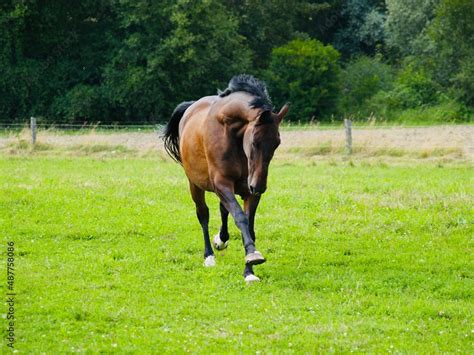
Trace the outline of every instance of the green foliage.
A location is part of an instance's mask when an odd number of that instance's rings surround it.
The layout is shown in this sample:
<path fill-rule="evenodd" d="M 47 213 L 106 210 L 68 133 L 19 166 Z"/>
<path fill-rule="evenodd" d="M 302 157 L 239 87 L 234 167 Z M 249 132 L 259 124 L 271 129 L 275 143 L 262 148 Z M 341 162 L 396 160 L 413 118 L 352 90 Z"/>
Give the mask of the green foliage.
<path fill-rule="evenodd" d="M 469 114 L 467 111 L 465 106 L 454 100 L 450 99 L 445 99 L 435 105 L 412 108 L 400 111 L 392 111 L 390 119 L 402 123 L 426 123 L 431 124 L 435 123 L 439 124 L 448 123 L 457 123 L 469 120 Z"/>
<path fill-rule="evenodd" d="M 345 115 L 362 119 L 366 117 L 373 117 L 384 120 L 409 123 L 424 122 L 430 123 L 437 122 L 457 122 L 469 119 L 469 110 L 450 95 L 443 93 L 441 86 L 433 80 L 427 71 L 413 62 L 407 61 L 394 78 L 390 67 L 373 59 L 362 58 L 354 62 L 346 68 L 343 77 L 350 89 L 342 98 L 340 102 L 341 110 Z M 350 86 L 351 82 L 359 85 Z M 359 79 L 354 75 L 359 73 Z"/>
<path fill-rule="evenodd" d="M 472 55 L 469 55 L 462 59 L 459 64 L 459 71 L 454 75 L 452 79 L 454 95 L 456 97 L 462 102 L 466 103 L 467 105 L 474 106 L 474 49 Z"/>
<path fill-rule="evenodd" d="M 88 122 L 96 120 L 100 121 L 102 117 L 106 117 L 106 113 L 104 110 L 107 106 L 101 92 L 101 88 L 97 86 L 78 84 L 68 91 L 63 96 L 59 96 L 52 104 L 51 112 L 57 117 L 62 117 L 69 122 L 72 122 L 79 119 L 84 122 Z"/>
<path fill-rule="evenodd" d="M 472 77 L 474 56 L 474 3 L 469 0 L 442 0 L 436 12 L 436 17 L 428 29 L 429 34 L 434 43 L 434 49 L 431 55 L 433 75 L 440 84 L 446 87 L 452 87 L 459 92 L 459 96 L 467 105 L 474 106 L 474 97 L 472 89 L 474 86 L 474 77 Z"/>
<path fill-rule="evenodd" d="M 188 0 L 151 2 L 147 0 L 86 0 L 75 2 L 61 0 L 53 2 L 6 0 L 0 3 L 0 123 L 23 122 L 31 115 L 44 117 L 45 122 L 77 122 L 91 121 L 133 123 L 165 121 L 177 103 L 215 93 L 217 88 L 223 88 L 232 76 L 239 73 L 248 73 L 269 78 L 270 88 L 278 105 L 289 98 L 301 111 L 299 117 L 291 113 L 289 117 L 307 119 L 316 115 L 318 119 L 339 118 L 348 113 L 360 116 L 369 115 L 374 105 L 370 97 L 388 97 L 389 107 L 411 109 L 418 105 L 437 105 L 441 103 L 439 92 L 472 111 L 474 106 L 474 3 L 470 0 L 343 0 L 236 1 L 230 0 Z M 296 48 L 289 54 L 277 49 L 294 40 L 298 42 L 303 40 L 320 42 L 337 49 L 342 57 L 341 66 L 346 68 L 342 81 L 345 96 L 336 101 L 338 78 L 334 52 L 319 48 L 314 50 L 322 54 L 314 62 Z M 416 68 L 410 84 L 399 80 L 394 91 L 385 86 L 389 81 L 381 71 L 390 71 L 387 66 L 377 62 L 383 54 L 383 63 L 391 63 L 394 71 L 405 67 L 408 59 Z M 283 63 L 291 56 L 306 58 L 305 64 L 292 63 L 288 69 Z M 369 68 L 369 59 L 356 65 L 357 57 L 372 57 L 374 68 Z M 367 72 L 367 80 L 357 75 L 356 71 Z"/>
<path fill-rule="evenodd" d="M 418 106 L 423 106 L 439 103 L 439 88 L 437 85 L 424 70 L 417 70 L 411 65 L 409 65 L 400 70 L 396 79 L 395 86 L 391 93 L 393 101 L 392 105 L 397 108 L 405 109 L 406 108 L 414 108 Z"/>
<path fill-rule="evenodd" d="M 270 58 L 272 49 L 289 41 L 293 37 L 295 30 L 297 6 L 303 1 L 289 0 L 279 0 L 269 1 L 263 0 L 241 1 L 228 1 L 227 9 L 234 7 L 238 20 L 238 34 L 244 37 L 251 52 L 253 66 L 252 71 L 261 71 L 267 68 Z M 282 16 L 283 12 L 286 15 Z"/>
<path fill-rule="evenodd" d="M 225 8 L 217 1 L 208 1 L 196 3 L 181 1 L 163 9 L 163 4 L 145 1 L 139 6 L 135 3 L 123 21 L 127 34 L 124 40 L 125 45 L 116 52 L 110 65 L 105 68 L 105 88 L 116 116 L 125 117 L 132 121 L 134 117 L 155 121 L 165 112 L 171 112 L 178 103 L 184 100 L 191 100 L 214 93 L 217 87 L 223 87 L 232 75 L 248 68 L 250 61 L 250 53 L 244 45 L 244 38 L 236 34 L 238 22 L 232 15 L 226 13 Z M 156 29 L 158 21 L 160 29 Z"/>
<path fill-rule="evenodd" d="M 342 2 L 342 6 L 340 12 L 342 25 L 336 32 L 334 40 L 334 46 L 346 57 L 361 53 L 374 54 L 378 46 L 382 44 L 384 39 L 384 31 L 385 15 L 383 9 L 384 1 L 378 0 L 347 0 Z"/>
<path fill-rule="evenodd" d="M 386 0 L 387 12 L 387 16 L 385 24 L 385 43 L 393 50 L 395 55 L 406 55 L 413 54 L 417 51 L 423 51 L 429 44 L 425 35 L 427 26 L 435 15 L 436 7 L 441 0 L 421 0 L 416 1 L 410 0 Z"/>
<path fill-rule="evenodd" d="M 391 121 L 391 122 L 415 124 L 417 123 L 428 124 L 451 123 L 466 121 L 470 120 L 470 114 L 466 106 L 454 100 L 447 97 L 441 97 L 438 103 L 434 103 L 427 105 L 416 106 L 407 104 L 410 100 L 402 96 L 398 90 L 391 91 L 381 91 L 372 97 L 367 106 L 367 108 L 374 117 L 378 119 Z"/>
<path fill-rule="evenodd" d="M 342 87 L 339 102 L 339 111 L 345 115 L 358 118 L 364 118 L 370 115 L 370 112 L 367 112 L 368 102 L 372 96 L 381 90 L 389 90 L 392 88 L 394 77 L 393 69 L 387 64 L 383 63 L 379 57 L 372 58 L 365 56 L 361 56 L 348 63 L 341 73 L 341 83 Z"/>
<path fill-rule="evenodd" d="M 228 11 L 234 10 L 239 23 L 238 34 L 244 37 L 252 55 L 252 72 L 258 75 L 266 70 L 269 65 L 272 49 L 283 45 L 296 37 L 305 36 L 322 40 L 329 40 L 337 24 L 339 1 L 309 0 L 246 0 L 242 1 L 224 0 Z"/>
<path fill-rule="evenodd" d="M 109 1 L 95 1 L 89 0 L 77 2 L 42 3 L 33 0 L 28 2 L 20 1 L 12 1 L 4 2 L 0 15 L 0 93 L 0 122 L 23 121 L 30 115 L 40 115 L 52 120 L 56 118 L 64 119 L 63 115 L 58 117 L 55 107 L 57 101 L 76 85 L 99 85 L 101 78 L 101 69 L 111 48 L 112 39 L 108 35 L 114 28 L 115 18 Z M 96 120 L 100 114 L 94 112 L 92 116 Z"/>
<path fill-rule="evenodd" d="M 314 118 L 320 119 L 326 117 L 334 111 L 337 97 L 339 92 L 338 81 L 339 68 L 338 63 L 339 54 L 331 45 L 323 45 L 320 41 L 296 39 L 283 46 L 274 49 L 267 74 L 270 92 L 276 104 L 280 106 L 288 100 L 292 107 L 288 116 L 290 120 L 310 120 Z"/>

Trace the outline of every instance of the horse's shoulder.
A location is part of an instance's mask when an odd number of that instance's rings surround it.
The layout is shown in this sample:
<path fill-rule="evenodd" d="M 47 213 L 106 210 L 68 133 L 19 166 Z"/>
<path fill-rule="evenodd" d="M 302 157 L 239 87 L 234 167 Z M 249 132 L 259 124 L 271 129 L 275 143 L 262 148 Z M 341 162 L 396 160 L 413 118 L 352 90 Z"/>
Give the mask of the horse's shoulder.
<path fill-rule="evenodd" d="M 248 103 L 252 100 L 252 96 L 247 93 L 243 92 L 236 92 L 224 97 L 220 97 L 212 103 L 210 110 L 210 116 L 217 118 L 218 121 L 224 122 L 230 119 L 231 121 L 238 120 L 248 121 L 250 117 L 249 116 L 251 109 Z"/>

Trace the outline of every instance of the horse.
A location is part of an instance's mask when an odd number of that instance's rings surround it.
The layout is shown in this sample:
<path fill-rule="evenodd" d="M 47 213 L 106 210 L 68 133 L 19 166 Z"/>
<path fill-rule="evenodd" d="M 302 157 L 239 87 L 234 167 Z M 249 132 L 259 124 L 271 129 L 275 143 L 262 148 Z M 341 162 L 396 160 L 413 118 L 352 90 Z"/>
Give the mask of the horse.
<path fill-rule="evenodd" d="M 196 208 L 196 214 L 201 226 L 204 239 L 204 266 L 214 266 L 216 262 L 208 231 L 209 211 L 205 201 L 205 192 L 214 192 L 220 199 L 221 228 L 213 239 L 213 245 L 216 250 L 222 250 L 228 247 L 229 237 L 227 221 L 230 213 L 242 235 L 242 240 L 245 251 L 245 266 L 243 275 L 246 282 L 260 281 L 258 277 L 254 275 L 253 266 L 264 263 L 266 260 L 260 252 L 256 250 L 254 224 L 256 211 L 262 194 L 266 191 L 269 166 L 275 151 L 280 144 L 279 125 L 288 111 L 288 105 L 284 105 L 277 114 L 274 110 L 266 87 L 263 82 L 249 75 L 242 74 L 233 77 L 224 91 L 218 91 L 217 95 L 203 97 L 196 101 L 188 101 L 180 103 L 173 112 L 170 120 L 164 128 L 163 137 L 165 150 L 177 162 L 181 164 L 189 181 L 190 192 Z M 239 195 L 243 200 L 244 211 L 237 201 L 235 195 Z"/>

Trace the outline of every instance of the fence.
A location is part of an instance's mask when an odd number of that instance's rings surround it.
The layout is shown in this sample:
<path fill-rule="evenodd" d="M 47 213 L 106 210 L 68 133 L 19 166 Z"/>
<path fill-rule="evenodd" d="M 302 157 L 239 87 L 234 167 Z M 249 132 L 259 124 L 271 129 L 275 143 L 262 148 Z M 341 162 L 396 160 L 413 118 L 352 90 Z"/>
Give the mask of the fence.
<path fill-rule="evenodd" d="M 33 116 L 28 123 L 0 123 L 0 131 L 3 130 L 17 131 L 31 128 L 31 120 L 35 120 L 37 129 L 46 130 L 64 130 L 69 131 L 96 130 L 110 130 L 114 131 L 127 130 L 153 130 L 160 129 L 164 124 L 137 124 L 133 123 L 107 124 L 94 123 L 88 124 L 45 124 L 37 123 L 35 118 Z"/>
<path fill-rule="evenodd" d="M 382 153 L 390 149 L 401 154 L 405 151 L 439 151 L 443 150 L 449 151 L 472 152 L 472 132 L 474 125 L 456 124 L 437 126 L 430 125 L 380 124 L 367 124 L 367 122 L 353 121 L 347 119 L 341 122 L 329 124 L 286 122 L 282 125 L 282 134 L 286 135 L 285 142 L 288 149 L 305 146 L 315 150 L 317 145 L 325 145 L 322 149 L 327 150 L 326 144 L 331 145 L 331 151 L 341 153 L 347 158 L 360 151 L 360 147 L 370 147 L 379 149 Z M 91 145 L 93 140 L 100 140 L 93 144 L 111 145 L 122 145 L 136 149 L 141 149 L 150 142 L 147 140 L 162 132 L 163 124 L 135 124 L 131 125 L 117 124 L 62 124 L 52 125 L 40 124 L 33 116 L 28 123 L 20 124 L 0 124 L 0 148 L 19 142 L 29 142 L 41 149 L 48 145 L 53 146 L 57 144 L 64 146 L 80 145 L 86 142 Z M 153 133 L 153 135 L 146 134 L 136 136 L 136 132 Z M 137 143 L 133 143 L 134 137 L 139 137 Z M 356 140 L 356 148 L 353 143 L 354 136 Z"/>
<path fill-rule="evenodd" d="M 38 124 L 35 117 L 31 117 L 29 127 L 25 124 L 18 123 L 0 124 L 0 129 L 7 130 L 20 130 L 28 128 L 31 130 L 31 142 L 34 146 L 36 143 L 37 133 L 38 129 L 51 130 L 57 129 L 58 130 L 72 130 L 70 131 L 93 130 L 120 131 L 128 130 L 126 131 L 161 131 L 163 124 L 100 124 L 97 123 L 91 124 Z M 344 123 L 346 142 L 345 146 L 346 154 L 349 155 L 352 153 L 352 121 L 344 118 Z"/>
<path fill-rule="evenodd" d="M 38 124 L 35 117 L 31 117 L 29 126 L 25 124 L 14 123 L 10 124 L 0 124 L 0 130 L 21 130 L 30 129 L 31 143 L 34 147 L 38 133 L 38 130 L 43 130 L 80 131 L 88 132 L 92 130 L 103 131 L 161 131 L 163 126 L 162 124 L 140 124 L 142 125 L 132 124 L 127 125 L 121 124 L 113 124 L 105 125 L 94 123 L 96 124 Z M 349 157 L 352 153 L 352 121 L 347 119 L 344 120 L 345 144 L 345 155 Z M 308 127 L 308 125 L 302 126 L 298 124 L 291 125 L 291 123 L 285 126 L 288 127 Z M 314 125 L 313 123 L 312 127 L 319 127 L 319 125 Z M 331 128 L 336 128 L 335 126 L 331 126 Z"/>

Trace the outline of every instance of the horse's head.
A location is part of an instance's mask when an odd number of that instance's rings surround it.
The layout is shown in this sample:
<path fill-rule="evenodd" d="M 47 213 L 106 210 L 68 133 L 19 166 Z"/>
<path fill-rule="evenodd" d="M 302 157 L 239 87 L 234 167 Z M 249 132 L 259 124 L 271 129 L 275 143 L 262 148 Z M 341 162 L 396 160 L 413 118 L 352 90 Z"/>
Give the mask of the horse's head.
<path fill-rule="evenodd" d="M 244 134 L 243 143 L 244 150 L 248 161 L 248 184 L 251 194 L 260 195 L 264 193 L 266 189 L 269 164 L 273 156 L 276 149 L 280 145 L 279 125 L 289 108 L 285 104 L 278 114 L 274 113 L 270 110 L 263 111 L 256 120 L 249 124 Z"/>

